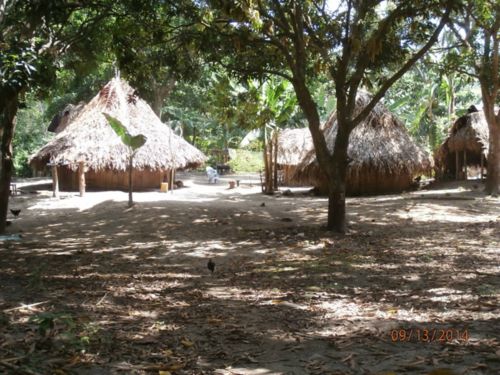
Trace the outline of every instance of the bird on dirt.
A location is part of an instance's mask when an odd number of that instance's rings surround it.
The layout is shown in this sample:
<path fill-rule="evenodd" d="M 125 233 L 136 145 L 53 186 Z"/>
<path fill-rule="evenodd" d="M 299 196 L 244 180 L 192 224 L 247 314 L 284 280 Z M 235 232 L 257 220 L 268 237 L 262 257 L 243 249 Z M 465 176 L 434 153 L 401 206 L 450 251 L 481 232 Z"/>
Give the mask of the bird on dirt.
<path fill-rule="evenodd" d="M 18 217 L 21 211 L 21 209 L 10 209 L 10 212 L 16 217 Z"/>
<path fill-rule="evenodd" d="M 265 202 L 261 203 L 260 207 L 261 205 L 261 207 L 265 207 L 265 203 L 263 203 Z"/>
<path fill-rule="evenodd" d="M 207 264 L 207 268 L 213 273 L 215 269 L 215 261 L 214 263 L 212 259 L 209 259 Z"/>

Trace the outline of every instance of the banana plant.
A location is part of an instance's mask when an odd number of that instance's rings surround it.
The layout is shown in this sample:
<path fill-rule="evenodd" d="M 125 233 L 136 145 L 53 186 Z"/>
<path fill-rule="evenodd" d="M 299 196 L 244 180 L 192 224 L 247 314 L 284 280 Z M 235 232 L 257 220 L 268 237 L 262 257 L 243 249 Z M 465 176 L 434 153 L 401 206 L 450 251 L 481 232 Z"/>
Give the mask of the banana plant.
<path fill-rule="evenodd" d="M 133 199 L 132 194 L 133 186 L 132 182 L 133 160 L 137 150 L 144 145 L 147 139 L 143 134 L 140 134 L 133 136 L 129 133 L 126 127 L 117 119 L 109 114 L 103 113 L 109 124 L 114 131 L 120 138 L 123 144 L 128 147 L 129 151 L 128 162 L 129 163 L 128 168 L 129 175 L 128 188 L 129 198 L 128 203 L 128 207 L 133 207 Z"/>
<path fill-rule="evenodd" d="M 276 167 L 277 161 L 277 143 L 278 131 L 287 124 L 287 123 L 297 111 L 297 100 L 290 83 L 284 80 L 274 79 L 269 79 L 262 84 L 256 81 L 248 81 L 249 88 L 254 94 L 254 100 L 258 108 L 255 119 L 257 124 L 261 125 L 264 149 L 265 183 L 262 190 L 268 194 L 272 194 L 277 188 L 278 176 Z"/>

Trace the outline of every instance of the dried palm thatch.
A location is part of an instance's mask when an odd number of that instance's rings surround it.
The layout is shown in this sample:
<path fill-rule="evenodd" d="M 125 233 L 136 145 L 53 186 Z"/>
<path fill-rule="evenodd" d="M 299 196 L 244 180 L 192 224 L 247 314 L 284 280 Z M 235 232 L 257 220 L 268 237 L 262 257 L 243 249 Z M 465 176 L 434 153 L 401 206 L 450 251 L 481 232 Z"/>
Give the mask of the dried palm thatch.
<path fill-rule="evenodd" d="M 410 187 L 416 174 L 424 173 L 432 168 L 433 162 L 428 153 L 413 141 L 401 121 L 397 118 L 382 104 L 378 103 L 365 120 L 356 127 L 352 132 L 349 139 L 348 154 L 350 161 L 347 174 L 347 192 L 352 195 L 384 193 L 401 191 Z M 311 149 L 306 154 L 298 166 L 296 176 L 301 182 L 315 185 L 322 191 L 327 191 L 327 181 L 317 162 L 315 151 Z M 336 114 L 334 111 L 323 128 L 329 151 L 333 152 L 337 130 Z M 368 93 L 361 93 L 357 96 L 355 114 L 357 114 L 368 104 L 370 97 Z"/>
<path fill-rule="evenodd" d="M 47 164 L 58 165 L 64 165 L 72 172 L 77 170 L 79 162 L 83 162 L 88 172 L 94 175 L 94 180 L 99 181 L 99 173 L 124 173 L 127 169 L 129 151 L 109 125 L 103 113 L 107 113 L 120 120 L 127 128 L 131 135 L 144 134 L 147 138 L 146 144 L 136 152 L 133 162 L 133 167 L 135 171 L 160 174 L 165 171 L 197 167 L 205 162 L 206 156 L 200 151 L 177 135 L 157 117 L 148 104 L 137 96 L 135 90 L 129 86 L 127 82 L 119 78 L 114 78 L 78 113 L 62 132 L 58 133 L 53 139 L 39 150 L 31 157 L 30 164 L 37 169 L 44 168 Z"/>
<path fill-rule="evenodd" d="M 47 130 L 50 132 L 59 133 L 64 130 L 67 126 L 78 114 L 85 106 L 85 102 L 81 102 L 76 105 L 69 104 L 60 112 L 54 116 Z"/>
<path fill-rule="evenodd" d="M 278 133 L 277 164 L 278 169 L 282 172 L 282 184 L 289 186 L 294 185 L 300 182 L 294 179 L 296 168 L 305 156 L 307 152 L 313 149 L 312 137 L 308 128 L 299 128 L 297 129 L 284 129 Z"/>
<path fill-rule="evenodd" d="M 450 129 L 448 136 L 435 153 L 436 171 L 437 177 L 441 178 L 448 177 L 461 177 L 465 164 L 468 166 L 480 166 L 482 159 L 485 166 L 487 163 L 487 158 L 489 147 L 489 131 L 485 116 L 483 111 L 469 113 L 457 119 Z"/>
<path fill-rule="evenodd" d="M 312 149 L 313 145 L 311 136 L 308 128 L 299 128 L 297 129 L 285 129 L 279 132 L 278 137 L 278 155 L 277 159 L 278 165 L 285 166 L 294 166 L 298 165 L 307 152 Z"/>

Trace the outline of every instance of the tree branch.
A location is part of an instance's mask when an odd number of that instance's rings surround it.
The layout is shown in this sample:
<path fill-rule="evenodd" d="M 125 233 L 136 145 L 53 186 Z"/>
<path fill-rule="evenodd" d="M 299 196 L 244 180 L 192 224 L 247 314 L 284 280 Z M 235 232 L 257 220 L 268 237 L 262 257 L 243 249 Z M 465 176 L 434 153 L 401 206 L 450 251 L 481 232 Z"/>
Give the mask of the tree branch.
<path fill-rule="evenodd" d="M 431 37 L 424 46 L 407 61 L 398 71 L 385 81 L 383 85 L 373 97 L 369 104 L 360 112 L 352 122 L 352 126 L 353 128 L 361 122 L 372 111 L 375 106 L 382 98 L 390 87 L 410 69 L 418 60 L 424 56 L 438 39 L 439 35 L 449 19 L 452 7 L 449 1 L 448 6 L 437 27 Z"/>

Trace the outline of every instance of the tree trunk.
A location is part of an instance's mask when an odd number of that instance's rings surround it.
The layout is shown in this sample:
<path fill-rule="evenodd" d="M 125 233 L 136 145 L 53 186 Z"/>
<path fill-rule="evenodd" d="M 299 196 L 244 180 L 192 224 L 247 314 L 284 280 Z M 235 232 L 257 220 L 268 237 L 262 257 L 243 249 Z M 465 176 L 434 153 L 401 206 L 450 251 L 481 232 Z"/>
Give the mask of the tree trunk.
<path fill-rule="evenodd" d="M 336 232 L 345 233 L 347 228 L 346 211 L 346 188 L 347 166 L 347 153 L 349 141 L 349 122 L 338 119 L 338 129 L 335 141 L 334 151 L 332 157 L 332 162 L 328 167 L 326 173 L 328 177 L 329 206 L 327 228 Z"/>
<path fill-rule="evenodd" d="M 270 163 L 270 159 L 269 155 L 270 151 L 269 149 L 270 143 L 267 134 L 267 130 L 265 125 L 263 128 L 263 147 L 264 169 L 264 176 L 263 189 L 263 193 L 267 194 L 271 194 L 272 192 L 269 187 L 271 177 L 270 168 L 271 168 Z"/>
<path fill-rule="evenodd" d="M 132 154 L 129 158 L 129 164 L 128 168 L 129 172 L 129 179 L 128 183 L 129 187 L 128 196 L 128 206 L 129 208 L 133 206 L 133 194 L 132 196 L 133 185 L 132 176 L 133 166 L 132 161 L 133 163 L 133 158 Z"/>
<path fill-rule="evenodd" d="M 497 101 L 500 88 L 500 76 L 499 72 L 500 60 L 500 41 L 498 38 L 498 33 L 500 29 L 500 20 L 497 18 L 491 30 L 484 30 L 485 41 L 485 48 L 481 66 L 478 73 L 481 90 L 483 104 L 483 108 L 489 130 L 489 147 L 487 163 L 487 178 L 485 188 L 486 193 L 497 196 L 500 192 L 500 109 L 495 114 L 495 105 Z"/>
<path fill-rule="evenodd" d="M 0 164 L 0 234 L 5 232 L 10 192 L 10 184 L 14 168 L 13 165 L 12 142 L 15 130 L 16 120 L 16 116 L 18 108 L 18 96 L 17 94 L 7 101 L 3 109 L 3 113 L 0 114 L 1 124 L 0 132 L 1 136 L 0 155 L 1 159 Z"/>
<path fill-rule="evenodd" d="M 349 129 L 345 120 L 338 122 L 340 126 L 335 143 L 334 154 L 330 155 L 323 132 L 320 127 L 320 120 L 318 111 L 315 103 L 303 80 L 296 80 L 293 83 L 299 104 L 307 118 L 309 129 L 311 134 L 318 163 L 321 169 L 327 178 L 329 199 L 327 229 L 340 233 L 345 233 L 347 225 L 346 220 L 345 184 L 347 159 L 347 149 L 349 133 Z"/>
<path fill-rule="evenodd" d="M 489 129 L 489 135 L 490 139 L 489 144 L 489 149 L 487 163 L 487 177 L 485 189 L 487 193 L 492 195 L 496 195 L 500 194 L 500 122 L 498 118 L 499 116 L 493 116 L 492 122 L 488 121 Z"/>
<path fill-rule="evenodd" d="M 273 182 L 273 149 L 274 149 L 272 140 L 272 136 L 271 136 L 268 141 L 268 151 L 266 156 L 268 159 L 267 164 L 268 168 L 266 171 L 266 193 L 268 194 L 272 194 L 274 193 Z"/>
<path fill-rule="evenodd" d="M 193 126 L 192 135 L 192 140 L 191 144 L 194 146 L 196 146 L 196 128 L 197 127 Z"/>
<path fill-rule="evenodd" d="M 274 148 L 273 163 L 273 186 L 274 190 L 278 191 L 278 170 L 277 166 L 278 152 L 278 130 L 276 130 L 273 135 L 273 139 L 274 145 L 273 150 Z"/>
<path fill-rule="evenodd" d="M 500 109 L 495 114 L 495 101 L 498 94 L 498 90 L 490 90 L 489 79 L 489 75 L 483 72 L 480 78 L 484 114 L 489 127 L 489 149 L 487 159 L 487 177 L 485 187 L 486 194 L 497 195 L 500 193 Z M 497 76 L 490 79 L 499 79 Z M 498 60 L 498 53 L 497 55 L 497 62 Z"/>
<path fill-rule="evenodd" d="M 151 106 L 156 115 L 161 119 L 161 116 L 164 102 L 169 96 L 176 84 L 176 79 L 171 78 L 165 83 L 161 83 L 153 82 L 153 91 L 152 95 L 153 95 Z"/>

